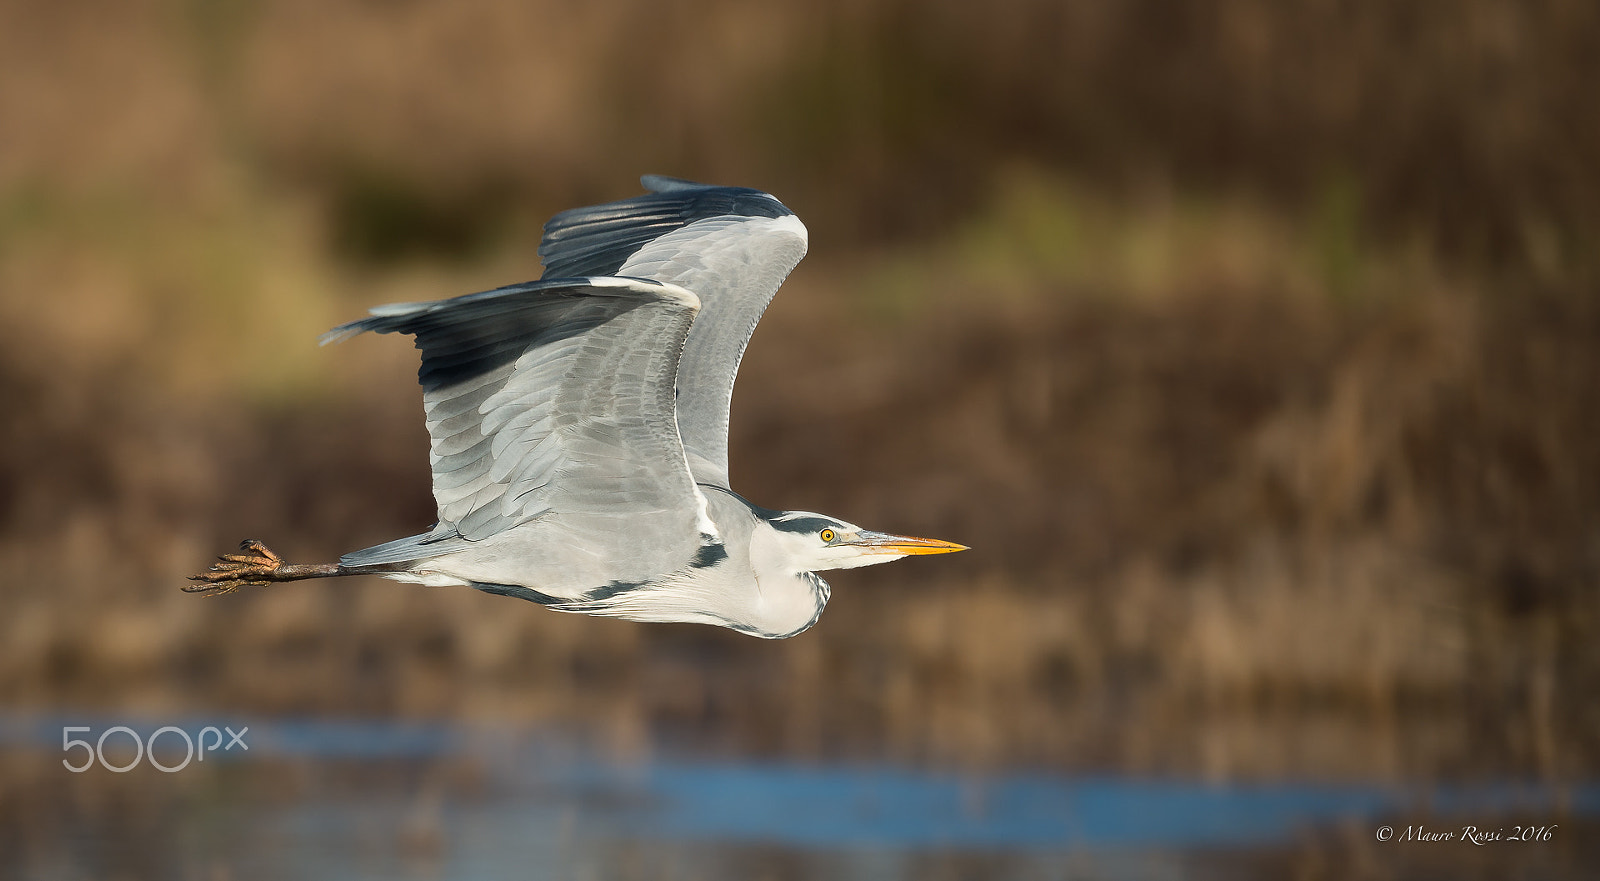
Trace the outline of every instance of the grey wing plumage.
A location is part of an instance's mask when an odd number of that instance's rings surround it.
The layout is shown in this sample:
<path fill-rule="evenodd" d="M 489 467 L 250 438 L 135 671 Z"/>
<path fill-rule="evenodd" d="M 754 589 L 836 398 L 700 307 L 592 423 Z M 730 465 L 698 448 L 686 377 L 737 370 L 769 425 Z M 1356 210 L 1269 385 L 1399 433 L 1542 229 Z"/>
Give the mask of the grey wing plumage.
<path fill-rule="evenodd" d="M 727 438 L 731 394 L 737 370 L 753 330 L 779 286 L 807 251 L 807 233 L 800 220 L 774 197 L 755 189 L 706 185 L 657 176 L 642 177 L 648 195 L 557 214 L 546 226 L 540 249 L 547 280 L 573 274 L 600 274 L 644 278 L 681 286 L 699 297 L 702 307 L 689 332 L 677 370 L 677 418 L 685 451 L 696 480 L 728 487 Z"/>
<path fill-rule="evenodd" d="M 431 532 L 346 555 L 341 562 L 351 566 L 406 562 L 452 552 L 541 517 L 595 523 L 596 541 L 626 536 L 628 554 L 640 567 L 667 566 L 699 546 L 699 536 L 710 529 L 702 498 L 688 469 L 674 419 L 674 381 L 679 353 L 699 305 L 695 295 L 677 286 L 644 280 L 612 278 L 575 278 L 522 284 L 437 302 L 381 306 L 371 316 L 336 328 L 324 336 L 324 343 L 367 331 L 413 334 L 422 353 L 421 371 L 439 525 Z"/>

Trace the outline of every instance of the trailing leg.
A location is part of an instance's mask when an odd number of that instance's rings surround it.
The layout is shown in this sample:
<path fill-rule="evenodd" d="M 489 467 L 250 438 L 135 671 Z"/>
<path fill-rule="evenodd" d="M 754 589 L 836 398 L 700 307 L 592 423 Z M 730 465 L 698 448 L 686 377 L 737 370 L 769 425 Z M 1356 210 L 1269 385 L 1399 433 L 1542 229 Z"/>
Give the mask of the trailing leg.
<path fill-rule="evenodd" d="M 213 596 L 225 595 L 243 586 L 264 586 L 270 583 L 356 574 L 336 563 L 324 564 L 288 564 L 258 540 L 244 540 L 240 546 L 240 553 L 224 555 L 207 571 L 190 577 L 197 584 L 183 586 L 183 591 Z"/>

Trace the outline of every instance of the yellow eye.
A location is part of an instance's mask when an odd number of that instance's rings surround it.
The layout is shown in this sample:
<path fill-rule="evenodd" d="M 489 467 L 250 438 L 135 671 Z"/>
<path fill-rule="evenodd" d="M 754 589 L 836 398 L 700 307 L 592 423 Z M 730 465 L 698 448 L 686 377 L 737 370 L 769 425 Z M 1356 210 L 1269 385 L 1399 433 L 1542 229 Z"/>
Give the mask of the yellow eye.
<path fill-rule="evenodd" d="M 826 543 L 831 543 L 836 537 L 836 533 L 830 528 L 826 528 L 819 533 L 820 540 Z"/>

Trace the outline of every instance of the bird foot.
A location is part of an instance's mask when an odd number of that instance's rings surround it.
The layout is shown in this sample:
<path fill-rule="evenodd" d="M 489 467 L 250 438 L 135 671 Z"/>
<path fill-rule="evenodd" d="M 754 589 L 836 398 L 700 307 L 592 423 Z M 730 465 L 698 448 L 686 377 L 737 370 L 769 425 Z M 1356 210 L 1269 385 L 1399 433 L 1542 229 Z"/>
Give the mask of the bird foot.
<path fill-rule="evenodd" d="M 221 596 L 232 592 L 245 585 L 263 586 L 283 578 L 277 577 L 287 564 L 276 554 L 259 541 L 248 539 L 241 542 L 239 554 L 222 555 L 207 571 L 188 577 L 197 584 L 183 586 L 182 591 L 210 596 Z"/>

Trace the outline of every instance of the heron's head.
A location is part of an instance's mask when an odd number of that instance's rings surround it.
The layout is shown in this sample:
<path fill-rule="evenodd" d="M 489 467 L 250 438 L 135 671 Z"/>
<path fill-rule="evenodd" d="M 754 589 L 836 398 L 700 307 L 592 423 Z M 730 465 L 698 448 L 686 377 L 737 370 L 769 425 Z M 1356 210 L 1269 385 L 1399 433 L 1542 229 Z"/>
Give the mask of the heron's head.
<path fill-rule="evenodd" d="M 966 546 L 944 541 L 871 531 L 825 515 L 799 511 L 779 513 L 764 520 L 771 528 L 765 551 L 779 559 L 771 561 L 797 572 L 861 567 L 895 560 L 910 555 L 937 554 L 967 550 Z"/>

